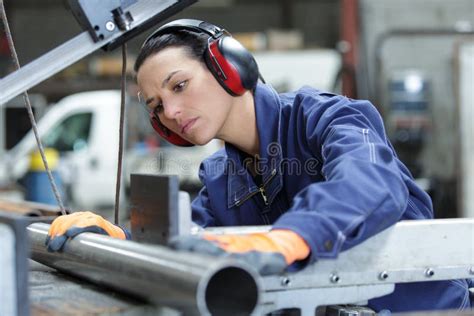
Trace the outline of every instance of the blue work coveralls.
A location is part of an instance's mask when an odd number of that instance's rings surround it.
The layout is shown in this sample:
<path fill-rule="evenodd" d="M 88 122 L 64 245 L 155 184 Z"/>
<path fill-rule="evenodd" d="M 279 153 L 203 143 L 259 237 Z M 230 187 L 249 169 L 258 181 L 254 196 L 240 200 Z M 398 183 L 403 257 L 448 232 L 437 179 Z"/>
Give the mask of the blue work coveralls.
<path fill-rule="evenodd" d="M 356 245 L 401 220 L 434 218 L 430 197 L 416 185 L 408 170 L 397 157 L 385 133 L 382 119 L 373 105 L 369 101 L 354 100 L 306 87 L 292 93 L 278 94 L 268 85 L 259 84 L 254 93 L 256 118 L 259 138 L 260 158 L 256 166 L 261 177 L 253 177 L 246 167 L 249 157 L 230 144 L 204 161 L 200 168 L 200 178 L 204 186 L 192 204 L 193 221 L 203 227 L 217 226 L 270 225 L 275 229 L 289 229 L 302 236 L 311 248 L 311 256 L 304 264 L 315 262 L 319 258 L 336 258 L 339 253 Z M 470 308 L 469 294 L 466 280 L 397 284 L 392 294 L 369 301 L 369 306 L 377 311 L 387 309 L 393 312 L 422 310 L 457 309 Z"/>

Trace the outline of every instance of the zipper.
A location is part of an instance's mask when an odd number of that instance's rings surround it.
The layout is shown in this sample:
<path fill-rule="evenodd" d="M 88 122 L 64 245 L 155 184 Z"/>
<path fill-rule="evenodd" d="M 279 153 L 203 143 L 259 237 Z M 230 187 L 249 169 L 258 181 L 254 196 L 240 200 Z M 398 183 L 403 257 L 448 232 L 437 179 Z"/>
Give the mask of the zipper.
<path fill-rule="evenodd" d="M 244 199 L 237 202 L 236 205 L 236 206 L 240 206 L 241 205 L 249 199 L 255 195 L 260 191 L 258 190 L 254 192 L 253 192 L 249 195 L 244 198 Z"/>
<path fill-rule="evenodd" d="M 276 174 L 277 173 L 276 169 L 273 169 L 271 174 L 269 178 L 262 184 L 262 187 L 265 187 L 273 178 Z"/>
<path fill-rule="evenodd" d="M 265 205 L 268 206 L 268 200 L 267 198 L 265 189 L 263 185 L 260 188 L 259 186 L 259 190 L 262 197 Z"/>
<path fill-rule="evenodd" d="M 260 193 L 264 202 L 265 206 L 268 206 L 269 204 L 267 195 L 265 190 L 265 186 L 271 181 L 276 174 L 276 169 L 273 169 L 270 177 L 259 187 L 257 191 L 252 192 L 251 194 L 247 196 L 242 200 L 240 200 L 237 204 L 236 202 L 236 206 L 240 206 L 241 205 L 249 199 L 258 193 Z"/>

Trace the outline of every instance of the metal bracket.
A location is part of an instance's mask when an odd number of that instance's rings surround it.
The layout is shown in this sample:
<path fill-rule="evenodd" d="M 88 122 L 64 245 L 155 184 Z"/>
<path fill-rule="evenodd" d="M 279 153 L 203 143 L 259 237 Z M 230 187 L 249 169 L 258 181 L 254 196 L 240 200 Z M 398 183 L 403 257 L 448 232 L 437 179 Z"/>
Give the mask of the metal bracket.
<path fill-rule="evenodd" d="M 154 244 L 167 245 L 170 238 L 180 235 L 188 234 L 191 229 L 191 217 L 190 198 L 187 192 L 179 191 L 179 180 L 177 176 L 173 175 L 166 176 L 160 175 L 131 174 L 131 199 L 130 203 L 131 215 L 131 228 L 133 240 L 135 241 Z"/>
<path fill-rule="evenodd" d="M 78 22 L 84 30 L 88 31 L 95 43 L 96 42 L 109 38 L 114 34 L 120 31 L 124 31 L 130 29 L 130 23 L 134 20 L 130 13 L 131 12 L 125 10 L 131 5 L 137 2 L 137 0 L 130 0 L 126 1 L 122 0 L 68 0 L 69 6 L 71 11 Z"/>

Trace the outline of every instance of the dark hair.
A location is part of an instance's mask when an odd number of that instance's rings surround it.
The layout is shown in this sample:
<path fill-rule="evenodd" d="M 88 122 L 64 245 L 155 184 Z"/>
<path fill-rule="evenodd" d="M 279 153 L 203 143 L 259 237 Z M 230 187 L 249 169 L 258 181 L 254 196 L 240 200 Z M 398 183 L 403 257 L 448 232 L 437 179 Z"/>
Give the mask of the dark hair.
<path fill-rule="evenodd" d="M 135 62 L 134 69 L 136 73 L 148 57 L 156 54 L 166 48 L 173 47 L 181 47 L 185 48 L 189 56 L 204 63 L 204 52 L 207 47 L 208 38 L 209 36 L 205 34 L 201 34 L 184 30 L 180 30 L 172 33 L 167 33 L 148 40 L 141 49 Z"/>

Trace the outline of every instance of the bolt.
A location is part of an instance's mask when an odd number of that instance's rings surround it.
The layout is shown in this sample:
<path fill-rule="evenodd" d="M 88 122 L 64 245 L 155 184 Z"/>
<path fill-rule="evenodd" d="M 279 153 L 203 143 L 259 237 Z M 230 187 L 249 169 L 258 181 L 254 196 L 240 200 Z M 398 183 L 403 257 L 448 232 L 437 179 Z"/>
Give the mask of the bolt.
<path fill-rule="evenodd" d="M 106 29 L 111 32 L 112 31 L 115 29 L 115 24 L 113 22 L 109 21 L 108 21 L 105 26 Z"/>
<path fill-rule="evenodd" d="M 330 277 L 330 281 L 333 283 L 338 283 L 340 280 L 339 276 L 336 274 L 331 274 Z"/>
<path fill-rule="evenodd" d="M 291 282 L 289 278 L 287 277 L 283 277 L 281 280 L 281 285 L 284 286 L 288 286 L 290 283 Z"/>
<path fill-rule="evenodd" d="M 428 277 L 432 277 L 435 273 L 433 269 L 429 268 L 425 270 L 425 276 Z"/>
<path fill-rule="evenodd" d="M 379 279 L 382 280 L 386 280 L 388 277 L 389 276 L 387 271 L 384 271 L 379 274 Z"/>

